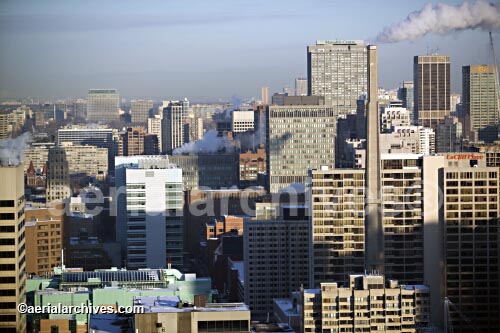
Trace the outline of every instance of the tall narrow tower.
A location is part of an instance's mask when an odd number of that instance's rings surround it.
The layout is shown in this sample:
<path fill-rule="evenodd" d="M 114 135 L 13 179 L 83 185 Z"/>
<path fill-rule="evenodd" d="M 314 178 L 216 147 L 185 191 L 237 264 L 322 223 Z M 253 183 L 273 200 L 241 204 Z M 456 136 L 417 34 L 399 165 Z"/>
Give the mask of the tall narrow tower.
<path fill-rule="evenodd" d="M 26 332 L 26 315 L 17 311 L 18 304 L 26 302 L 25 247 L 25 224 L 24 213 L 25 207 L 23 165 L 8 165 L 8 161 L 0 161 L 0 177 L 1 181 L 0 192 L 0 227 L 1 237 L 0 250 L 1 254 L 0 259 L 1 274 L 0 285 L 0 298 L 1 302 L 0 315 L 1 320 L 0 329 L 1 332 Z"/>
<path fill-rule="evenodd" d="M 379 137 L 380 127 L 378 105 L 378 64 L 377 47 L 374 45 L 368 45 L 368 91 L 366 105 L 367 151 L 365 175 L 367 189 L 366 187 L 365 207 L 366 211 L 365 220 L 365 269 L 368 271 L 377 270 L 380 274 L 384 274 L 383 263 L 383 233 L 381 213 L 380 180 L 380 164 Z"/>

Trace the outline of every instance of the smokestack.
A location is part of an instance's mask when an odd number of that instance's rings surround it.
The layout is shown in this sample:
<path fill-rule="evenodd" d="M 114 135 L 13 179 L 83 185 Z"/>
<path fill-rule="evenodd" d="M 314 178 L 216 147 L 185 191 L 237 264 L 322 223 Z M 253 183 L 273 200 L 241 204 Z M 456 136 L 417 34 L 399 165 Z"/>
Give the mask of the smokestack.
<path fill-rule="evenodd" d="M 367 147 L 365 177 L 366 186 L 365 203 L 365 268 L 368 271 L 377 270 L 384 273 L 383 264 L 384 260 L 383 255 L 383 249 L 384 249 L 381 210 L 380 183 L 380 168 L 379 135 L 380 127 L 378 101 L 378 64 L 377 47 L 374 45 L 368 45 L 368 89 L 366 111 Z"/>
<path fill-rule="evenodd" d="M 500 4 L 493 4 L 483 0 L 479 0 L 473 3 L 465 2 L 461 4 L 453 5 L 444 4 L 440 3 L 434 6 L 430 3 L 426 5 L 420 11 L 416 11 L 409 14 L 406 19 L 395 25 L 384 28 L 382 32 L 376 38 L 378 43 L 392 43 L 407 40 L 414 40 L 430 33 L 444 35 L 452 32 L 478 28 L 486 31 L 500 29 Z"/>

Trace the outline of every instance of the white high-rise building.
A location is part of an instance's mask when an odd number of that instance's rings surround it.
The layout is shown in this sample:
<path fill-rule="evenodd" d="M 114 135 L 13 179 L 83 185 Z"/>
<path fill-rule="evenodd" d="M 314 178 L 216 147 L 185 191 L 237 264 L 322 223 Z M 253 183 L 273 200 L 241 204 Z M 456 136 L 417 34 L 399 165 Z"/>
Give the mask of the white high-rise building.
<path fill-rule="evenodd" d="M 156 268 L 167 267 L 168 262 L 175 268 L 182 268 L 183 262 L 183 207 L 182 170 L 174 165 L 170 164 L 167 156 L 130 156 L 128 157 L 116 157 L 117 215 L 116 231 L 117 239 L 121 244 L 123 253 L 126 254 L 126 267 L 131 268 Z"/>
<path fill-rule="evenodd" d="M 307 96 L 308 92 L 307 83 L 307 79 L 305 78 L 296 78 L 295 81 L 295 96 Z"/>
<path fill-rule="evenodd" d="M 243 132 L 250 131 L 254 130 L 254 111 L 251 110 L 249 111 L 236 110 L 232 112 L 232 129 L 233 133 Z"/>
<path fill-rule="evenodd" d="M 100 122 L 104 123 L 114 121 L 119 119 L 119 95 L 116 89 L 90 89 L 88 93 L 87 104 L 87 120 L 91 122 Z"/>

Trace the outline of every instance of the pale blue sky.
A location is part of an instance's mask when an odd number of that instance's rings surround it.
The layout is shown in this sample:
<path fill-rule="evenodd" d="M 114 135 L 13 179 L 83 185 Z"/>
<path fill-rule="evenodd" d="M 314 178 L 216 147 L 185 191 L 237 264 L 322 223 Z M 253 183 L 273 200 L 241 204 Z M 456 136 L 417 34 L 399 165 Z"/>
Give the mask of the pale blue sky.
<path fill-rule="evenodd" d="M 386 26 L 402 21 L 411 11 L 420 10 L 428 1 L 301 0 L 143 1 L 14 1 L 0 0 L 0 97 L 44 96 L 67 97 L 85 97 L 88 88 L 117 88 L 123 97 L 176 98 L 186 96 L 195 100 L 204 97 L 259 97 L 261 86 L 268 85 L 274 93 L 287 85 L 292 85 L 295 77 L 306 76 L 306 47 L 315 43 L 316 39 L 372 39 Z M 491 62 L 487 32 L 475 30 L 455 33 L 445 36 L 426 36 L 416 41 L 379 45 L 379 84 L 388 89 L 396 87 L 402 80 L 412 80 L 412 56 L 439 48 L 439 53 L 451 55 L 452 64 L 452 91 L 461 92 L 461 65 Z M 500 51 L 500 32 L 494 32 L 498 59 Z M 441 1 L 455 4 L 461 1 Z"/>

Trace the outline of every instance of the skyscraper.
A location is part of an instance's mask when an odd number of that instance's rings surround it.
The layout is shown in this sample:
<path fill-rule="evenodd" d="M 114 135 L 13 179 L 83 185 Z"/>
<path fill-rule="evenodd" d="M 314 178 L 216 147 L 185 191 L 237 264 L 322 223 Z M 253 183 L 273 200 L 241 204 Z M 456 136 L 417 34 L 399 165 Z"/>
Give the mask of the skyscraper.
<path fill-rule="evenodd" d="M 307 96 L 308 92 L 307 83 L 307 79 L 305 78 L 296 78 L 295 81 L 295 96 Z"/>
<path fill-rule="evenodd" d="M 56 146 L 50 149 L 48 154 L 47 169 L 47 176 L 46 197 L 47 207 L 50 207 L 54 202 L 63 200 L 71 197 L 71 192 L 69 172 L 69 166 L 66 155 L 65 148 Z"/>
<path fill-rule="evenodd" d="M 131 121 L 134 123 L 145 123 L 148 121 L 150 110 L 152 110 L 153 106 L 153 101 L 149 100 L 132 100 L 131 103 L 131 107 L 130 111 L 131 115 Z"/>
<path fill-rule="evenodd" d="M 104 123 L 114 121 L 119 119 L 119 95 L 116 89 L 90 89 L 88 93 L 87 102 L 87 120 L 91 122 L 100 122 Z"/>
<path fill-rule="evenodd" d="M 281 106 L 272 105 L 267 107 L 266 120 L 266 137 L 267 147 L 266 152 L 269 191 L 275 193 L 292 183 L 306 183 L 308 169 L 323 166 L 333 167 L 335 163 L 335 149 L 334 145 L 336 133 L 337 116 L 333 107 L 325 106 L 305 106 L 301 105 Z"/>
<path fill-rule="evenodd" d="M 442 55 L 433 55 L 429 56 L 414 56 L 414 116 L 419 125 L 435 128 L 438 123 L 444 122 L 444 118 L 450 114 L 450 57 Z"/>
<path fill-rule="evenodd" d="M 499 119 L 498 88 L 498 73 L 495 65 L 471 65 L 462 67 L 462 83 L 463 107 L 465 130 L 465 137 L 474 142 L 480 141 L 491 142 L 498 140 L 498 123 Z"/>
<path fill-rule="evenodd" d="M 413 81 L 404 81 L 398 90 L 398 99 L 402 101 L 402 107 L 406 108 L 409 111 L 410 115 L 410 119 L 412 123 L 414 120 L 414 85 Z"/>
<path fill-rule="evenodd" d="M 268 105 L 269 103 L 269 87 L 263 86 L 261 89 L 261 96 L 262 104 L 264 105 Z"/>
<path fill-rule="evenodd" d="M 184 120 L 188 117 L 189 107 L 189 101 L 185 99 L 182 101 L 174 101 L 164 102 L 162 122 L 162 150 L 168 154 L 172 153 L 174 149 L 180 147 L 185 143 L 184 138 Z"/>
<path fill-rule="evenodd" d="M 334 41 L 317 41 L 316 45 L 307 47 L 308 65 L 308 94 L 314 96 L 325 96 L 325 105 L 332 106 L 337 113 L 344 114 L 356 109 L 356 102 L 362 93 L 367 92 L 368 50 L 367 46 L 361 41 L 352 41 L 338 40 Z"/>
<path fill-rule="evenodd" d="M 26 332 L 26 315 L 18 312 L 16 307 L 21 303 L 25 303 L 26 283 L 25 266 L 25 221 L 24 210 L 25 206 L 24 189 L 24 177 L 22 165 L 13 166 L 9 165 L 4 165 L 5 161 L 0 161 L 0 177 L 2 185 L 0 187 L 0 232 L 1 236 L 0 249 L 0 265 L 1 269 L 0 288 L 0 295 L 1 303 L 0 312 L 1 332 Z"/>
<path fill-rule="evenodd" d="M 116 185 L 120 192 L 117 198 L 117 218 L 116 229 L 117 241 L 121 244 L 123 252 L 126 256 L 126 266 L 130 268 L 157 268 L 166 267 L 169 261 L 174 268 L 182 269 L 183 261 L 183 213 L 182 170 L 169 162 L 167 156 L 132 156 L 132 157 L 116 157 Z"/>

